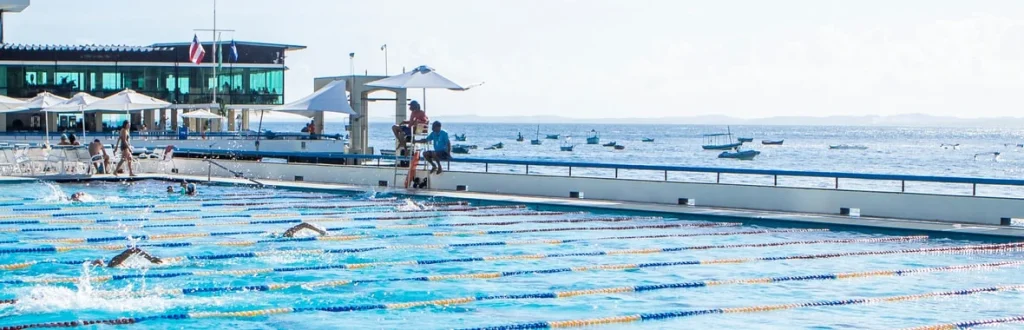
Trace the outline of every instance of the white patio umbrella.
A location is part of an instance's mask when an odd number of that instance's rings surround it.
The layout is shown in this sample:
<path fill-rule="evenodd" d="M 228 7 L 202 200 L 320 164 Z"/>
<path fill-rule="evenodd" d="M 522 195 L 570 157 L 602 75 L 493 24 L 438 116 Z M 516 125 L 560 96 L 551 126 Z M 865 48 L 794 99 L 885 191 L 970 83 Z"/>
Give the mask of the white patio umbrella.
<path fill-rule="evenodd" d="M 165 108 L 171 105 L 171 103 L 152 97 L 138 93 L 130 89 L 126 89 L 122 91 L 107 97 L 88 105 L 83 109 L 87 112 L 125 112 L 147 110 Z"/>
<path fill-rule="evenodd" d="M 391 88 L 421 88 L 423 91 L 423 110 L 426 110 L 426 89 L 446 89 L 459 91 L 463 91 L 484 84 L 480 83 L 466 86 L 460 85 L 440 75 L 432 68 L 425 65 L 422 65 L 409 72 L 404 73 L 368 83 L 365 85 L 369 86 Z"/>
<path fill-rule="evenodd" d="M 206 109 L 200 109 L 189 112 L 179 115 L 183 118 L 202 119 L 226 119 L 226 117 L 219 115 L 213 113 Z"/>
<path fill-rule="evenodd" d="M 81 113 L 82 117 L 82 133 L 83 139 L 86 135 L 86 131 L 84 115 L 85 115 L 84 108 L 89 105 L 102 99 L 83 92 L 79 92 L 66 101 L 43 109 L 44 112 L 65 113 Z"/>
<path fill-rule="evenodd" d="M 68 99 L 46 92 L 41 92 L 34 97 L 26 101 L 19 107 L 12 109 L 0 111 L 3 113 L 11 113 L 26 112 L 39 111 L 51 106 L 53 106 L 67 101 Z M 45 112 L 43 115 L 44 119 L 45 142 L 48 146 L 49 142 L 48 118 L 50 116 Z"/>
<path fill-rule="evenodd" d="M 14 109 L 21 106 L 26 102 L 21 100 L 1 95 L 0 96 L 0 110 L 5 110 Z"/>

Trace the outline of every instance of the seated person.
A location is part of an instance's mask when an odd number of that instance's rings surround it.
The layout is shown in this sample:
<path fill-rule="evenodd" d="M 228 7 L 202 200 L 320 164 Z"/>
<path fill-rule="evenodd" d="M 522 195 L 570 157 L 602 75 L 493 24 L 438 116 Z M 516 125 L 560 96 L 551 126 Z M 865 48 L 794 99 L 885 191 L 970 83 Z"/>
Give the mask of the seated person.
<path fill-rule="evenodd" d="M 424 153 L 424 159 L 429 163 L 431 167 L 428 173 L 442 174 L 442 161 L 451 159 L 451 143 L 447 132 L 441 129 L 442 124 L 438 121 L 435 121 L 432 125 L 430 134 L 422 140 L 416 141 L 420 143 L 429 141 L 433 143 L 433 149 L 425 152 Z"/>
<path fill-rule="evenodd" d="M 79 146 L 80 144 L 77 140 L 77 138 L 75 134 L 70 134 L 68 138 L 69 145 L 75 146 Z"/>
<path fill-rule="evenodd" d="M 103 161 L 103 166 L 101 169 L 98 164 L 93 164 L 98 173 L 102 173 L 106 174 L 106 169 L 109 169 L 110 165 L 110 159 L 109 155 L 103 145 L 99 139 L 93 139 L 95 140 L 88 145 L 90 157 L 94 157 L 102 155 Z"/>
<path fill-rule="evenodd" d="M 413 127 L 418 124 L 425 124 L 430 121 L 424 111 L 420 107 L 417 101 L 414 100 L 409 103 L 409 110 L 411 111 L 409 119 L 393 126 L 392 129 L 400 148 L 405 148 L 405 144 L 410 141 L 413 132 L 412 131 Z"/>
<path fill-rule="evenodd" d="M 58 145 L 63 146 L 70 145 L 69 141 L 68 143 L 68 139 L 67 135 L 63 134 L 62 134 L 60 138 L 60 143 L 59 141 Z"/>
<path fill-rule="evenodd" d="M 316 236 L 325 236 L 328 234 L 325 230 L 306 222 L 304 222 L 290 228 L 284 232 L 283 237 L 295 237 L 296 234 L 303 230 L 308 230 L 316 233 Z"/>

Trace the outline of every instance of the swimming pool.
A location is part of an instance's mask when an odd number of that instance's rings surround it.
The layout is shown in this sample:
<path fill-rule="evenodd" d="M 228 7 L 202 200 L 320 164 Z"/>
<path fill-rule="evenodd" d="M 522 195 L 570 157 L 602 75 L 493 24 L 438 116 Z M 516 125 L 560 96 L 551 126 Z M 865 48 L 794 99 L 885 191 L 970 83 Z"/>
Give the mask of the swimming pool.
<path fill-rule="evenodd" d="M 141 181 L 132 183 L 53 184 L 44 182 L 0 184 L 0 327 L 90 326 L 125 328 L 398 328 L 421 329 L 476 328 L 517 329 L 580 326 L 657 329 L 700 328 L 901 328 L 1021 315 L 1021 244 L 886 235 L 821 228 L 769 227 L 747 223 L 585 212 L 548 211 L 525 205 L 492 205 L 444 199 L 411 199 L 370 192 L 352 193 L 259 189 L 237 186 L 201 186 L 199 197 L 165 193 L 166 181 Z M 87 260 L 107 260 L 130 246 L 137 246 L 166 262 L 152 267 L 108 268 L 88 265 Z M 304 220 L 327 228 L 328 237 L 283 238 L 279 234 Z M 97 200 L 75 204 L 60 199 L 80 190 Z"/>

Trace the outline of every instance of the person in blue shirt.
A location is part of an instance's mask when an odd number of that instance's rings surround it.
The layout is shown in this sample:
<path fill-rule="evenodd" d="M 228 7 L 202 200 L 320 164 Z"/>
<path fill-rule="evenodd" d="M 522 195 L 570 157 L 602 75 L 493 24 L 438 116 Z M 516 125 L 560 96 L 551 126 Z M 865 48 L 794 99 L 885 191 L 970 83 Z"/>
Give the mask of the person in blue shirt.
<path fill-rule="evenodd" d="M 429 174 L 430 173 L 442 174 L 442 168 L 441 161 L 443 161 L 451 159 L 451 143 L 447 132 L 441 129 L 442 125 L 439 121 L 434 121 L 431 128 L 431 132 L 428 136 L 416 143 L 432 142 L 433 146 L 433 149 L 424 153 L 424 158 L 431 166 Z"/>

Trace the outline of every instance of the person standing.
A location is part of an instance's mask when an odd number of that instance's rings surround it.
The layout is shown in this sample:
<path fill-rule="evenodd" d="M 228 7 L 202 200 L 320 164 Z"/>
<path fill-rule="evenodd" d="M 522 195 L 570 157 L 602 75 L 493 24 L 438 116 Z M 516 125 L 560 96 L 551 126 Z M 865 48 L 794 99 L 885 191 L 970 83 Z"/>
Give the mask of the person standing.
<path fill-rule="evenodd" d="M 116 142 L 115 149 L 121 151 L 121 159 L 116 166 L 113 173 L 116 177 L 122 165 L 127 162 L 129 175 L 131 177 L 135 176 L 132 165 L 132 157 L 131 146 L 129 142 L 130 134 L 130 124 L 128 120 L 124 120 L 122 125 L 117 143 Z"/>

